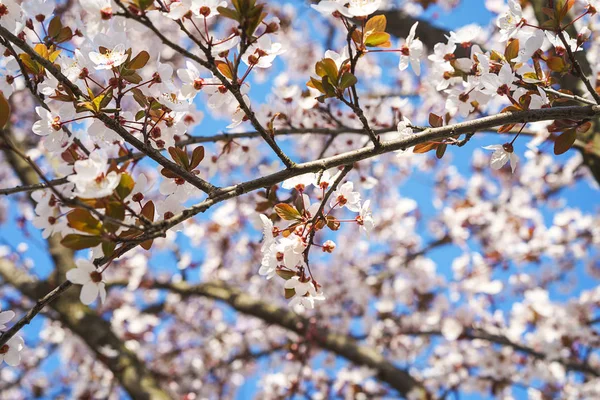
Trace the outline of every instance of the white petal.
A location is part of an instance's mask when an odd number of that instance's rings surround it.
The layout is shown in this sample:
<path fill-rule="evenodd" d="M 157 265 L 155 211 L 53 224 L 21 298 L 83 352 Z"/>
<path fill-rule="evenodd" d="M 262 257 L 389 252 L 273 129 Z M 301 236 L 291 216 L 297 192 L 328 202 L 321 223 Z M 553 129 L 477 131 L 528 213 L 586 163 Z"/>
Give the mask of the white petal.
<path fill-rule="evenodd" d="M 457 320 L 453 318 L 448 318 L 443 321 L 441 332 L 443 336 L 448 340 L 451 341 L 455 340 L 459 337 L 463 330 L 462 324 Z"/>
<path fill-rule="evenodd" d="M 12 366 L 16 366 L 19 365 L 21 358 L 19 351 L 18 352 L 15 348 L 14 352 L 11 346 L 11 349 L 4 355 L 4 360 L 8 365 Z"/>
<path fill-rule="evenodd" d="M 68 271 L 67 270 L 66 278 L 71 282 L 75 284 L 81 285 L 85 284 L 91 280 L 90 275 L 89 273 L 80 268 L 76 268 Z"/>
<path fill-rule="evenodd" d="M 93 263 L 86 259 L 77 259 L 76 262 L 77 267 L 89 273 L 96 271 L 96 267 Z"/>
<path fill-rule="evenodd" d="M 490 164 L 492 169 L 498 170 L 504 166 L 509 160 L 509 157 L 507 152 L 501 151 L 497 150 L 499 151 L 494 152 L 491 157 L 491 164 Z"/>
<path fill-rule="evenodd" d="M 512 172 L 513 174 L 515 170 L 518 162 L 518 157 L 516 154 L 512 153 L 511 153 L 509 157 L 510 159 L 510 163 Z"/>
<path fill-rule="evenodd" d="M 8 322 L 14 318 L 15 314 L 12 310 L 7 310 L 9 311 L 0 312 L 0 325 L 2 325 Z"/>
<path fill-rule="evenodd" d="M 83 285 L 80 295 L 81 302 L 85 305 L 89 305 L 98 297 L 99 289 L 97 284 L 91 281 Z"/>

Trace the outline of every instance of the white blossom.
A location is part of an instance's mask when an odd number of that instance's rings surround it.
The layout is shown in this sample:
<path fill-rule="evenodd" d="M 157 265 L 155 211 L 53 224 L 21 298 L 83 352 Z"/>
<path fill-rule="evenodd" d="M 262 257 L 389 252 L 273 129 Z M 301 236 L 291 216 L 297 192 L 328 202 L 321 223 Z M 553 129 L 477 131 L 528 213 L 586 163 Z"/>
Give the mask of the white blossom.
<path fill-rule="evenodd" d="M 81 285 L 80 300 L 85 305 L 90 305 L 100 295 L 101 302 L 104 303 L 106 299 L 106 291 L 104 282 L 101 273 L 92 262 L 85 259 L 78 259 L 76 262 L 76 268 L 68 271 L 66 275 L 67 279 L 74 284 Z"/>
<path fill-rule="evenodd" d="M 423 43 L 419 39 L 415 39 L 416 29 L 419 22 L 415 22 L 412 26 L 404 44 L 401 47 L 400 53 L 399 70 L 404 71 L 410 65 L 417 76 L 420 76 L 420 63 L 423 52 Z"/>
<path fill-rule="evenodd" d="M 506 163 L 510 161 L 511 170 L 514 174 L 514 171 L 518 162 L 519 158 L 514 152 L 512 144 L 505 144 L 503 145 L 496 145 L 484 146 L 485 149 L 494 151 L 491 157 L 490 165 L 493 169 L 497 170 L 503 167 Z"/>

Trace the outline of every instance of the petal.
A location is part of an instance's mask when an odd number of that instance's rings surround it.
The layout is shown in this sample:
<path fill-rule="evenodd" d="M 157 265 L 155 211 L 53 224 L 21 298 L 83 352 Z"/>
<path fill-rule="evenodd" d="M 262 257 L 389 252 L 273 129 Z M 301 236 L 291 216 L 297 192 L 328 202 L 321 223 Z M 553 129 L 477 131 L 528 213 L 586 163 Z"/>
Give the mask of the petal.
<path fill-rule="evenodd" d="M 409 60 L 407 56 L 400 56 L 399 66 L 399 70 L 402 71 L 406 70 L 409 64 Z"/>
<path fill-rule="evenodd" d="M 20 354 L 18 350 L 11 347 L 4 357 L 4 360 L 8 365 L 13 366 L 17 366 L 20 362 L 21 358 Z"/>
<path fill-rule="evenodd" d="M 414 73 L 418 76 L 420 76 L 420 60 L 411 57 L 410 59 L 410 63 Z"/>
<path fill-rule="evenodd" d="M 510 163 L 512 172 L 513 174 L 515 170 L 518 162 L 518 157 L 516 154 L 512 153 L 511 153 L 509 157 L 510 159 Z"/>
<path fill-rule="evenodd" d="M 490 146 L 485 146 L 482 148 L 489 150 L 496 150 L 503 149 L 503 146 L 501 145 L 488 145 Z"/>
<path fill-rule="evenodd" d="M 84 285 L 83 286 L 80 294 L 80 298 L 81 302 L 85 305 L 89 305 L 98 297 L 99 289 L 98 285 L 90 280 L 89 282 Z"/>
<path fill-rule="evenodd" d="M 87 272 L 80 268 L 76 268 L 68 271 L 67 270 L 66 278 L 71 282 L 75 284 L 81 285 L 85 284 L 91 280 L 89 272 Z"/>
<path fill-rule="evenodd" d="M 284 288 L 287 289 L 295 289 L 298 284 L 300 283 L 298 279 L 298 277 L 292 277 L 292 279 L 287 280 L 284 285 Z"/>
<path fill-rule="evenodd" d="M 78 259 L 76 262 L 77 267 L 89 273 L 94 272 L 96 271 L 96 267 L 93 263 L 86 259 Z"/>
<path fill-rule="evenodd" d="M 504 166 L 509 160 L 509 157 L 507 153 L 503 151 L 497 151 L 492 154 L 492 155 L 490 163 L 492 169 L 498 170 Z"/>
<path fill-rule="evenodd" d="M 0 312 L 0 325 L 2 325 L 8 322 L 14 318 L 15 314 L 12 310 L 7 310 L 9 311 Z"/>

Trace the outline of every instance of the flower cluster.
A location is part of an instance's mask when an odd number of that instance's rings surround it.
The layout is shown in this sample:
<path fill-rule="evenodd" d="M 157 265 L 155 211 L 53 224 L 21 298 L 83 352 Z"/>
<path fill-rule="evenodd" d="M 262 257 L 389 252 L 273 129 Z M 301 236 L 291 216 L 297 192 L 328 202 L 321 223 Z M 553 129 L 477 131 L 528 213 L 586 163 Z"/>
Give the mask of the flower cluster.
<path fill-rule="evenodd" d="M 261 249 L 263 255 L 259 274 L 265 276 L 269 279 L 278 275 L 287 281 L 284 286 L 286 298 L 292 298 L 290 306 L 300 305 L 306 308 L 314 308 L 314 300 L 326 300 L 319 286 L 309 267 L 308 252 L 312 246 L 320 247 L 324 253 L 333 253 L 336 247 L 332 240 L 327 240 L 321 245 L 314 242 L 314 236 L 320 230 L 327 228 L 332 231 L 338 231 L 341 223 L 348 222 L 355 223 L 368 234 L 374 226 L 369 199 L 362 204 L 360 193 L 355 192 L 353 182 L 346 182 L 338 188 L 332 188 L 336 183 L 337 176 L 324 171 L 320 174 L 307 174 L 285 180 L 281 186 L 285 189 L 294 189 L 299 197 L 294 206 L 283 202 L 275 205 L 275 213 L 282 221 L 289 221 L 286 227 L 276 227 L 271 218 L 263 214 L 259 215 L 262 224 L 263 242 Z M 325 204 L 321 202 L 312 203 L 307 192 L 311 186 L 315 186 L 322 196 L 330 195 L 329 210 L 325 213 Z M 340 220 L 331 213 L 335 210 L 344 208 L 359 214 L 354 220 Z"/>
<path fill-rule="evenodd" d="M 3 362 L 11 366 L 18 366 L 21 360 L 21 352 L 24 348 L 24 339 L 19 335 L 14 335 L 4 345 L 0 346 L 0 365 Z M 6 330 L 7 328 L 5 324 L 11 321 L 15 317 L 15 313 L 11 310 L 6 311 L 0 311 L 0 337 L 2 337 L 2 332 Z"/>

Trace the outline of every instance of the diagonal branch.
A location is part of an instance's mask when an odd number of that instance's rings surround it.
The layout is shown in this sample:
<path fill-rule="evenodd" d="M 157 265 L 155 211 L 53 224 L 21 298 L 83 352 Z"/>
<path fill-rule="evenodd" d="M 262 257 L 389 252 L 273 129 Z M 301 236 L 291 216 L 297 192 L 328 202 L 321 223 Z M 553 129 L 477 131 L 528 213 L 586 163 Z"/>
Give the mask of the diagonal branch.
<path fill-rule="evenodd" d="M 542 352 L 533 349 L 524 345 L 512 341 L 505 336 L 489 333 L 481 329 L 466 329 L 459 337 L 458 340 L 476 340 L 474 339 L 484 340 L 496 344 L 509 347 L 517 351 L 528 355 L 540 360 L 548 360 L 555 361 L 563 365 L 569 370 L 580 372 L 600 378 L 600 372 L 588 364 L 583 362 L 566 360 L 561 358 L 551 358 Z M 417 330 L 401 332 L 403 334 L 417 336 L 442 336 L 442 332 L 435 330 Z"/>
<path fill-rule="evenodd" d="M 231 82 L 219 71 L 209 48 L 208 48 L 186 29 L 182 22 L 178 21 L 179 28 L 201 49 L 205 56 L 206 60 L 194 54 L 175 43 L 169 39 L 144 15 L 137 15 L 133 13 L 119 0 L 114 0 L 121 8 L 124 12 L 116 15 L 126 18 L 135 20 L 149 29 L 165 44 L 177 52 L 194 61 L 211 71 L 215 77 L 219 79 L 223 85 L 234 97 L 247 118 L 260 135 L 271 148 L 287 168 L 292 168 L 295 164 L 281 149 L 269 133 L 258 120 L 254 112 L 246 103 L 244 96 L 240 90 L 240 85 L 237 81 Z"/>
<path fill-rule="evenodd" d="M 132 398 L 137 399 L 158 400 L 173 398 L 161 389 L 155 379 L 145 365 L 132 351 L 128 349 L 112 330 L 109 322 L 98 316 L 96 312 L 85 306 L 76 298 L 58 297 L 59 290 L 55 290 L 57 295 L 46 301 L 58 314 L 59 320 L 68 328 L 82 339 L 97 356 L 112 372 Z M 43 293 L 48 291 L 48 284 L 38 282 L 30 275 L 19 269 L 12 263 L 6 259 L 1 259 L 0 264 L 0 276 L 8 283 L 27 297 L 35 301 Z M 117 355 L 113 357 L 107 357 L 100 352 L 103 347 L 109 347 L 117 351 Z M 58 288 L 66 287 L 68 282 Z"/>
<path fill-rule="evenodd" d="M 183 178 L 188 182 L 199 189 L 208 194 L 214 192 L 217 188 L 213 185 L 192 173 L 175 163 L 162 156 L 161 152 L 147 145 L 132 135 L 115 119 L 104 113 L 98 113 L 94 116 L 105 124 L 105 125 L 116 133 L 125 141 L 133 146 L 139 151 L 144 153 L 168 170 Z M 51 62 L 45 59 L 38 54 L 23 40 L 17 37 L 4 27 L 0 25 L 0 36 L 11 42 L 22 50 L 34 60 L 43 66 L 61 83 L 67 87 L 77 98 L 86 98 L 78 86 L 73 83 Z M 23 71 L 24 75 L 27 72 Z"/>
<path fill-rule="evenodd" d="M 229 286 L 223 283 L 207 283 L 194 285 L 184 282 L 166 282 L 154 281 L 149 283 L 150 287 L 167 290 L 185 297 L 196 296 L 201 296 L 224 302 L 239 312 L 259 318 L 268 324 L 277 325 L 303 336 L 312 324 L 309 320 L 283 308 L 256 299 L 238 289 Z M 348 336 L 330 331 L 324 328 L 317 328 L 317 332 L 314 336 L 315 342 L 322 348 L 343 357 L 357 365 L 369 367 L 376 371 L 378 379 L 397 390 L 404 396 L 414 390 L 425 395 L 425 390 L 418 381 L 406 371 L 395 366 L 374 349 L 361 345 Z M 106 286 L 124 286 L 128 282 L 112 282 Z"/>

